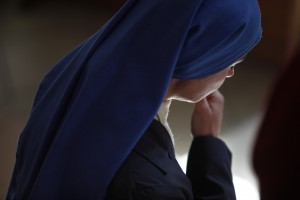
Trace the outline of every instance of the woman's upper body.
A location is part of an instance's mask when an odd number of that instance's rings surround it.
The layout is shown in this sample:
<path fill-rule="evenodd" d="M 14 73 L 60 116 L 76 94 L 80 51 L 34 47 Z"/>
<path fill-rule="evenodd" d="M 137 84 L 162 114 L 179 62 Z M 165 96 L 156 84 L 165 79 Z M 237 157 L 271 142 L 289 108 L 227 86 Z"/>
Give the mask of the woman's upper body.
<path fill-rule="evenodd" d="M 218 135 L 221 122 L 223 107 L 223 97 L 217 92 L 215 92 L 207 98 L 203 98 L 200 103 L 196 106 L 192 119 L 192 131 L 194 138 L 189 152 L 187 168 L 187 175 L 183 172 L 178 163 L 175 156 L 172 135 L 166 120 L 170 103 L 162 104 L 157 117 L 159 121 L 154 120 L 127 158 L 118 171 L 110 184 L 106 196 L 107 200 L 119 200 L 123 199 L 134 200 L 144 199 L 167 200 L 173 200 L 177 199 L 184 200 L 201 200 L 205 199 L 216 200 L 236 200 L 235 192 L 232 180 L 231 167 L 231 153 L 223 142 L 216 137 Z M 205 117 L 209 119 L 205 121 L 201 120 Z"/>
<path fill-rule="evenodd" d="M 7 200 L 32 200 L 103 199 L 109 183 L 123 162 L 132 150 L 152 121 L 165 95 L 172 78 L 184 80 L 205 78 L 224 70 L 250 51 L 257 44 L 261 37 L 260 9 L 256 0 L 228 0 L 224 1 L 216 0 L 128 0 L 122 8 L 97 32 L 63 58 L 44 78 L 39 88 L 27 123 L 23 130 L 19 140 L 15 168 L 7 196 Z"/>

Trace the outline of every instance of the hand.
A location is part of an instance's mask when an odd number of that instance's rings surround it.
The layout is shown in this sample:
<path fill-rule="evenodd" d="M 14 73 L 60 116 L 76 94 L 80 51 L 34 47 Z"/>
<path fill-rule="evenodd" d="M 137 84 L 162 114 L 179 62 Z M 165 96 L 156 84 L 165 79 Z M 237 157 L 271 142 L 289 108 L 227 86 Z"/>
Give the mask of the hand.
<path fill-rule="evenodd" d="M 192 133 L 194 137 L 201 136 L 212 136 L 216 137 L 218 136 L 220 132 L 223 112 L 224 104 L 224 98 L 222 94 L 218 91 L 215 91 L 209 95 L 205 98 L 195 104 L 195 107 L 192 115 L 191 128 Z"/>

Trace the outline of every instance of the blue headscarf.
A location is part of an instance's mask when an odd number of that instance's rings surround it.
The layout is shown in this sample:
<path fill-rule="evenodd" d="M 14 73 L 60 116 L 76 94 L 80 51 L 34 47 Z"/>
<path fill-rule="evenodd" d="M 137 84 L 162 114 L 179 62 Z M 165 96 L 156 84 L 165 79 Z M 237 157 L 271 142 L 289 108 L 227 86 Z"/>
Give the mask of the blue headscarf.
<path fill-rule="evenodd" d="M 46 76 L 39 87 L 32 110 L 27 123 L 20 137 L 15 168 L 8 194 L 8 200 L 34 200 L 103 199 L 108 185 L 114 175 L 120 166 L 151 122 L 161 104 L 171 78 L 184 79 L 196 79 L 214 74 L 229 66 L 251 50 L 259 40 L 261 36 L 260 13 L 257 0 L 128 0 L 124 6 L 97 32 L 63 58 Z"/>

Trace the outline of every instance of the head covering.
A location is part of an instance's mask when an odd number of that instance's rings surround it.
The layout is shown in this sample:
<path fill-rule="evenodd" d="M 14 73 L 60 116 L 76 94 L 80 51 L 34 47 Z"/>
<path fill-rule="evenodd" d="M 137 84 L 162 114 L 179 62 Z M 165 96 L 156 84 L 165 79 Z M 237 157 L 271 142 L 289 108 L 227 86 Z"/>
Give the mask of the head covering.
<path fill-rule="evenodd" d="M 20 136 L 14 173 L 8 194 L 8 199 L 52 200 L 103 199 L 108 184 L 122 163 L 153 119 L 162 101 L 171 78 L 189 79 L 199 78 L 213 74 L 229 66 L 250 50 L 259 40 L 261 35 L 260 16 L 259 8 L 256 0 L 190 0 L 186 1 L 178 0 L 129 0 L 101 29 L 62 59 L 46 76 L 42 82 L 36 96 L 35 101 L 26 126 Z"/>

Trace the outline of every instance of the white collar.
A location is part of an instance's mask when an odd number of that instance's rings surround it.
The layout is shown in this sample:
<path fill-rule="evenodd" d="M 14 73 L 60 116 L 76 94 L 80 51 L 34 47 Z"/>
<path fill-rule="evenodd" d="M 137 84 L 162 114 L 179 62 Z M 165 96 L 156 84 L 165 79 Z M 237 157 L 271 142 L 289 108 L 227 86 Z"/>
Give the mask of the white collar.
<path fill-rule="evenodd" d="M 174 146 L 174 137 L 172 132 L 170 128 L 167 120 L 169 112 L 169 109 L 171 104 L 171 100 L 167 100 L 169 101 L 163 101 L 157 113 L 156 118 L 156 119 L 162 123 L 167 130 L 170 135 L 171 139 L 173 143 Z"/>

